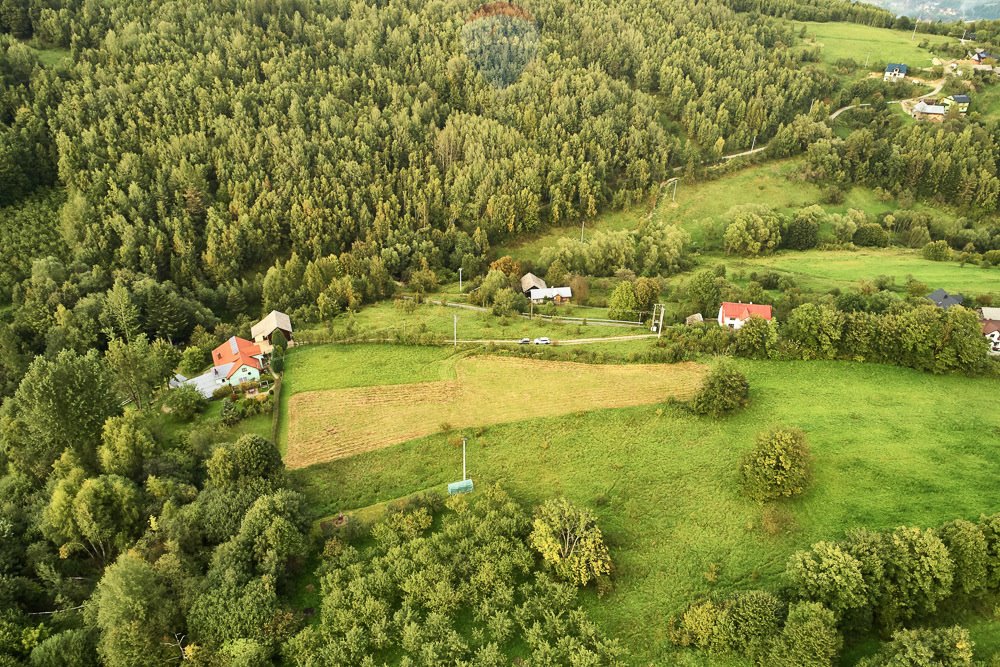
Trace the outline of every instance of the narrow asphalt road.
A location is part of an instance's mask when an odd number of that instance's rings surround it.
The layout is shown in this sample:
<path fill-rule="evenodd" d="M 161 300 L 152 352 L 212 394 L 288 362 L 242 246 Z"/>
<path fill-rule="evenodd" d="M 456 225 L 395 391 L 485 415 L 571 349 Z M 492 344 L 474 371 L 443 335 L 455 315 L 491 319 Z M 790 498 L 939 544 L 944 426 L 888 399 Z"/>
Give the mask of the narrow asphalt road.
<path fill-rule="evenodd" d="M 552 339 L 552 345 L 562 346 L 567 345 L 579 345 L 599 343 L 628 341 L 655 338 L 657 334 L 652 333 L 648 334 L 641 334 L 621 336 L 597 337 L 560 340 Z M 515 345 L 519 344 L 519 340 L 495 339 L 475 339 L 467 340 L 459 339 L 457 343 L 474 344 L 508 344 Z"/>

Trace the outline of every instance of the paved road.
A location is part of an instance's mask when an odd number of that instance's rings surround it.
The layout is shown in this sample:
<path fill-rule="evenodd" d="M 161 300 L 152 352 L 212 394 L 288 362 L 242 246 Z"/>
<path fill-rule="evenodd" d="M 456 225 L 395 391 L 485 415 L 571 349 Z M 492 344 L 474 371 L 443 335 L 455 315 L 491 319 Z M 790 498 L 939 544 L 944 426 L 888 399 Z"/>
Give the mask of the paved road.
<path fill-rule="evenodd" d="M 945 83 L 945 77 L 935 82 L 929 82 L 936 85 L 933 90 L 913 98 L 902 100 L 889 101 L 888 104 L 905 104 L 914 103 L 926 97 L 931 97 L 938 94 L 942 89 Z M 842 113 L 851 109 L 856 108 L 871 106 L 869 103 L 862 103 L 857 105 L 849 105 L 836 110 L 830 115 L 829 119 L 834 120 Z"/>
<path fill-rule="evenodd" d="M 560 346 L 571 345 L 579 345 L 599 343 L 628 341 L 655 338 L 657 334 L 652 333 L 648 334 L 639 334 L 633 335 L 601 337 L 558 340 L 553 339 L 552 344 Z M 518 345 L 520 340 L 492 339 L 482 339 L 464 340 L 460 339 L 457 343 L 474 344 L 503 344 Z"/>

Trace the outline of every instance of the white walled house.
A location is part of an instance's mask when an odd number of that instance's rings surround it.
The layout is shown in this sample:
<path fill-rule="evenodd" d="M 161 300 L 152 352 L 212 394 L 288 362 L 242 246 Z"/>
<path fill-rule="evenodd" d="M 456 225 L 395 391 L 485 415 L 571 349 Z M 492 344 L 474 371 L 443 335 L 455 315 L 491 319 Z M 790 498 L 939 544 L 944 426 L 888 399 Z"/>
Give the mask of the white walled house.
<path fill-rule="evenodd" d="M 906 64 L 889 63 L 885 69 L 883 79 L 884 81 L 893 83 L 905 80 L 906 76 L 908 72 L 908 68 Z"/>
<path fill-rule="evenodd" d="M 772 306 L 763 304 L 723 302 L 720 308 L 717 320 L 719 325 L 737 330 L 741 328 L 751 317 L 756 316 L 768 321 L 773 320 L 772 310 Z"/>

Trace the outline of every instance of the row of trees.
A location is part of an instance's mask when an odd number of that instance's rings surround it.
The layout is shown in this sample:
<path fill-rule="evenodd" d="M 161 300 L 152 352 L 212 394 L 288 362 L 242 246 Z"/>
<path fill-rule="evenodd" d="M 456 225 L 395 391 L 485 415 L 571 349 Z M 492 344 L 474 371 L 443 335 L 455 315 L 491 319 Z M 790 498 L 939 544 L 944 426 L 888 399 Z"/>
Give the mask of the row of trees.
<path fill-rule="evenodd" d="M 903 629 L 914 623 L 932 623 L 942 604 L 964 608 L 998 589 L 1000 515 L 982 516 L 977 523 L 959 518 L 932 530 L 904 526 L 888 533 L 857 529 L 838 542 L 820 542 L 791 556 L 786 567 L 787 590 L 782 597 L 761 590 L 739 593 L 729 599 L 698 601 L 672 621 L 671 634 L 675 643 L 714 651 L 741 653 L 767 665 L 829 666 L 835 661 L 843 642 L 841 632 L 859 633 L 874 630 L 893 638 L 874 656 L 861 661 L 867 667 L 895 665 L 972 665 L 973 645 L 966 630 L 959 627 Z"/>

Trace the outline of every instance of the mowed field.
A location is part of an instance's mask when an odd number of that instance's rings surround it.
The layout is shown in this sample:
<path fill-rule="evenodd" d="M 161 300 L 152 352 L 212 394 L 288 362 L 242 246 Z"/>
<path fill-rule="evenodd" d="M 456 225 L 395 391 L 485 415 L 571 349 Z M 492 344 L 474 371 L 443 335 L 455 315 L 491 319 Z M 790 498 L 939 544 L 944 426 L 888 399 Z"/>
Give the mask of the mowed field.
<path fill-rule="evenodd" d="M 839 539 L 853 526 L 887 530 L 903 524 L 933 526 L 950 519 L 1000 511 L 995 482 L 1000 474 L 1000 413 L 995 406 L 1000 384 L 996 379 L 935 376 L 895 367 L 839 362 L 739 362 L 751 382 L 752 402 L 748 410 L 721 420 L 702 418 L 659 403 L 522 420 L 464 432 L 469 436 L 468 471 L 478 487 L 498 481 L 527 504 L 561 494 L 597 512 L 615 563 L 614 590 L 602 599 L 586 591 L 584 602 L 602 629 L 624 640 L 631 665 L 736 665 L 741 661 L 673 649 L 667 638 L 667 620 L 697 596 L 779 586 L 789 554 L 822 539 Z M 399 445 L 292 471 L 318 516 L 364 508 L 427 489 L 439 489 L 461 477 L 461 452 L 451 434 L 437 433 Z M 815 457 L 815 481 L 803 497 L 765 507 L 744 498 L 738 490 L 738 462 L 759 432 L 778 424 L 801 427 L 806 432 Z M 424 348 L 371 347 L 357 356 L 376 368 L 408 350 L 422 355 Z M 959 617 L 971 627 L 978 646 L 998 648 L 997 623 Z M 848 647 L 848 664 L 872 648 L 868 641 Z M 327 370 L 336 383 L 347 379 L 350 371 L 338 365 Z M 286 376 L 315 372 L 293 361 Z M 444 360 L 448 351 L 430 350 Z M 407 370 L 392 379 L 413 377 Z"/>
<path fill-rule="evenodd" d="M 288 397 L 288 433 L 285 460 L 289 468 L 299 468 L 386 447 L 438 432 L 567 414 L 574 412 L 666 402 L 668 398 L 688 399 L 697 391 L 707 367 L 693 363 L 662 365 L 599 365 L 488 356 L 469 356 L 441 366 L 454 371 L 454 378 L 446 380 L 300 392 Z"/>

